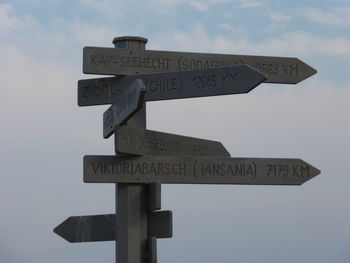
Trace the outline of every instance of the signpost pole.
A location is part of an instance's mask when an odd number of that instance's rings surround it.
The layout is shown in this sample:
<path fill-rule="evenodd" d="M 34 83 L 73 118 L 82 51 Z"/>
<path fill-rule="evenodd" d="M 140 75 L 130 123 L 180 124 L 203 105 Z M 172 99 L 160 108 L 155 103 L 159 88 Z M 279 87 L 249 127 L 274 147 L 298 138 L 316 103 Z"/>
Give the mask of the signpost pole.
<path fill-rule="evenodd" d="M 117 228 L 116 235 L 116 263 L 138 263 L 150 261 L 147 259 L 148 229 L 148 214 L 147 197 L 148 193 L 146 184 L 116 184 L 116 224 Z M 140 49 L 144 50 L 147 42 L 147 39 L 139 37 L 118 37 L 113 40 L 115 48 Z M 136 113 L 128 121 L 126 126 L 138 128 L 146 128 L 146 106 L 144 102 Z"/>

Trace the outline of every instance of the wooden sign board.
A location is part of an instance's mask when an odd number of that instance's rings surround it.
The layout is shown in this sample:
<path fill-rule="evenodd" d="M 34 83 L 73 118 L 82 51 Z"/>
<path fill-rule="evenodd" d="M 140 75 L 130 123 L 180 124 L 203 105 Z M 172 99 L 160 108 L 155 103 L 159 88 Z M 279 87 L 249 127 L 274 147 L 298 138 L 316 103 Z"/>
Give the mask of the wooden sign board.
<path fill-rule="evenodd" d="M 112 156 L 84 156 L 84 182 L 89 183 L 153 183 L 151 182 L 178 184 L 242 184 L 265 185 L 300 185 L 314 177 L 320 173 L 318 169 L 299 159 L 248 158 L 220 158 L 196 157 L 154 156 L 132 157 L 126 156 L 122 157 Z"/>
<path fill-rule="evenodd" d="M 83 72 L 89 74 L 124 75 L 147 74 L 166 72 L 187 71 L 199 69 L 205 69 L 233 65 L 247 64 L 258 70 L 267 76 L 266 82 L 273 83 L 295 84 L 315 74 L 318 71 L 296 58 L 283 57 L 261 56 L 222 54 L 200 53 L 182 52 L 128 49 L 116 48 L 88 47 L 84 47 L 83 52 Z"/>
<path fill-rule="evenodd" d="M 109 104 L 113 104 L 130 85 L 135 79 L 139 78 L 143 80 L 146 90 L 145 101 L 153 101 L 173 99 L 193 98 L 198 97 L 237 94 L 247 93 L 253 89 L 266 79 L 266 76 L 247 65 L 242 65 L 238 66 L 233 66 L 210 69 L 206 69 L 181 72 L 162 73 L 145 75 L 91 79 L 87 79 L 78 81 L 78 106 L 85 106 Z"/>
<path fill-rule="evenodd" d="M 68 218 L 54 229 L 55 233 L 71 243 L 105 241 L 116 241 L 116 214 L 106 214 L 104 215 L 76 216 L 70 217 Z M 172 237 L 172 211 L 153 211 L 148 215 L 149 224 L 148 235 L 149 237 L 164 238 L 168 238 Z"/>
<path fill-rule="evenodd" d="M 125 126 L 120 126 L 115 133 L 115 148 L 116 152 L 120 153 L 136 155 L 160 155 L 183 156 L 213 156 L 230 157 L 230 154 L 220 142 L 184 136 L 137 128 L 133 128 Z"/>

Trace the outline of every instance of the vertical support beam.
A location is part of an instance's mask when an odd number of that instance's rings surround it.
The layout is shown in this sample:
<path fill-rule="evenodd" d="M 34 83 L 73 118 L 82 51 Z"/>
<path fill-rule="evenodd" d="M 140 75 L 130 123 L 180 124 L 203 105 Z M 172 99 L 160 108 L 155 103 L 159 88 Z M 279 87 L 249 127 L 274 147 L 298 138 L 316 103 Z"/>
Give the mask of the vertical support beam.
<path fill-rule="evenodd" d="M 148 261 L 152 263 L 157 263 L 157 238 L 155 237 L 149 237 L 147 242 L 148 248 Z"/>
<path fill-rule="evenodd" d="M 147 208 L 145 203 L 146 193 L 146 185 L 144 186 L 137 184 L 133 185 L 129 184 L 117 184 L 117 189 L 116 193 L 117 197 L 116 204 L 116 231 L 116 262 L 121 263 L 147 263 L 147 236 L 148 232 L 147 223 Z"/>
<path fill-rule="evenodd" d="M 152 256 L 154 262 L 155 254 L 148 252 L 150 248 L 155 247 L 155 243 L 148 239 L 148 193 L 147 185 L 143 184 L 116 184 L 116 224 L 117 228 L 116 235 L 116 263 L 147 263 L 153 260 L 149 257 Z M 147 42 L 147 39 L 139 37 L 118 37 L 113 40 L 115 48 L 144 49 Z M 146 105 L 144 102 L 143 105 L 127 123 L 127 126 L 142 128 L 146 128 Z"/>
<path fill-rule="evenodd" d="M 148 196 L 148 209 L 151 213 L 151 211 L 160 210 L 161 208 L 161 184 L 159 183 L 151 183 L 150 185 L 149 183 Z"/>

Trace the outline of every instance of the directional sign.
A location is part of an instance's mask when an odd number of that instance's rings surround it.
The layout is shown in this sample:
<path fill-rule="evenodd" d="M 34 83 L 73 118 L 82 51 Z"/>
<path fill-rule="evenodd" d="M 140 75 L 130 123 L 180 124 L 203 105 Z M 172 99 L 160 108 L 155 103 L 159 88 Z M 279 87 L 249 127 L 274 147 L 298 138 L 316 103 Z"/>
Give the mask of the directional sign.
<path fill-rule="evenodd" d="M 220 142 L 172 134 L 137 128 L 131 128 L 126 126 L 122 126 L 117 129 L 115 137 L 115 148 L 117 152 L 136 155 L 157 155 L 188 156 L 211 156 L 230 157 L 230 154 Z"/>
<path fill-rule="evenodd" d="M 146 89 L 145 100 L 148 101 L 189 98 L 197 97 L 210 96 L 233 94 L 247 93 L 257 86 L 266 79 L 266 76 L 247 65 L 241 65 L 239 66 L 232 66 L 209 69 L 195 70 L 183 72 L 161 73 L 156 74 L 133 76 L 105 78 L 80 80 L 78 83 L 78 106 L 85 106 L 107 104 L 113 103 L 130 84 L 137 78 L 141 78 L 145 84 Z"/>
<path fill-rule="evenodd" d="M 300 185 L 320 173 L 318 169 L 299 159 L 281 159 L 259 158 L 216 158 L 196 157 L 154 156 L 132 157 L 126 156 L 122 157 L 110 156 L 84 156 L 84 182 L 91 183 L 149 183 L 153 182 L 166 183 L 201 184 L 240 184 L 273 185 Z"/>
<path fill-rule="evenodd" d="M 110 108 L 105 111 L 103 115 L 103 134 L 104 138 L 108 138 L 121 123 L 125 121 L 132 116 L 132 115 L 138 108 L 140 104 L 143 100 L 143 94 L 142 94 L 145 89 L 142 80 L 136 78 L 129 86 L 121 95 Z"/>
<path fill-rule="evenodd" d="M 137 50 L 117 48 L 85 47 L 83 51 L 83 72 L 93 74 L 122 75 L 147 74 L 152 73 L 167 72 L 186 71 L 198 69 L 202 69 L 233 65 L 247 64 L 255 68 L 268 76 L 266 82 L 277 83 L 295 84 L 315 74 L 316 70 L 303 62 L 296 58 L 260 56 L 235 55 L 229 54 L 214 54 L 181 52 L 161 51 L 145 50 Z"/>
<path fill-rule="evenodd" d="M 78 216 L 69 217 L 54 229 L 55 233 L 68 241 L 73 243 L 78 242 L 112 241 L 116 241 L 116 218 L 115 214 L 108 214 L 104 215 Z M 172 237 L 172 211 L 158 211 L 149 213 L 148 237 L 164 238 L 168 238 Z"/>
<path fill-rule="evenodd" d="M 109 214 L 105 215 L 83 216 L 76 216 L 68 218 L 54 229 L 54 232 L 58 235 L 70 242 L 82 242 L 103 241 L 116 240 L 116 228 L 115 224 L 116 220 L 115 218 L 115 214 Z"/>

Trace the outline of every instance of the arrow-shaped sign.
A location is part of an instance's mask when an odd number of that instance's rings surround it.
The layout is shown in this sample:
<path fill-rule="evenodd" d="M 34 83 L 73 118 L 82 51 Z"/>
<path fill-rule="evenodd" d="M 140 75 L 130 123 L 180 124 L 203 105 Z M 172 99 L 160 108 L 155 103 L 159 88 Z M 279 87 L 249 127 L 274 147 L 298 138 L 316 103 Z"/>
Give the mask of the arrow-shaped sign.
<path fill-rule="evenodd" d="M 109 241 L 116 241 L 116 218 L 115 214 L 107 214 L 105 215 L 77 216 L 69 217 L 54 229 L 54 232 L 66 240 L 73 243 L 80 242 Z M 148 223 L 148 237 L 164 238 L 168 238 L 172 237 L 172 211 L 155 211 L 150 213 L 149 212 Z"/>
<path fill-rule="evenodd" d="M 196 138 L 155 131 L 129 127 L 125 126 L 122 126 L 117 129 L 115 136 L 115 150 L 120 153 L 136 155 L 161 155 L 184 156 L 211 156 L 230 157 L 230 154 L 220 142 L 207 140 Z"/>
<path fill-rule="evenodd" d="M 314 177 L 320 173 L 318 169 L 299 159 L 246 158 L 223 158 L 160 156 L 151 156 L 135 157 L 125 156 L 121 157 L 113 156 L 84 156 L 84 182 L 91 183 L 149 183 L 153 182 L 164 183 L 201 184 L 243 184 L 266 185 L 300 185 Z"/>
<path fill-rule="evenodd" d="M 263 56 L 234 55 L 230 54 L 213 54 L 201 53 L 179 52 L 165 51 L 143 50 L 137 50 L 117 48 L 85 47 L 83 51 L 83 72 L 90 74 L 125 75 L 146 74 L 164 72 L 186 71 L 200 69 L 213 68 L 232 65 L 248 64 L 268 76 L 266 82 L 277 83 L 295 84 L 315 74 L 316 70 L 303 62 L 296 58 Z"/>
<path fill-rule="evenodd" d="M 136 79 L 130 84 L 128 88 L 126 88 L 119 98 L 115 101 L 113 105 L 104 112 L 103 117 L 103 134 L 104 138 L 107 138 L 114 133 L 114 130 L 125 121 L 132 116 L 133 113 L 138 109 L 140 105 L 143 101 L 144 93 L 145 90 L 143 82 L 141 79 Z"/>
<path fill-rule="evenodd" d="M 241 65 L 239 66 L 232 66 L 209 69 L 195 70 L 183 72 L 161 73 L 155 74 L 134 76 L 91 79 L 82 80 L 78 81 L 78 106 L 84 106 L 108 104 L 112 104 L 136 78 L 141 78 L 145 84 L 146 90 L 145 101 L 151 101 L 173 99 L 191 98 L 197 97 L 247 93 L 253 89 L 266 79 L 266 76 L 247 65 Z"/>
<path fill-rule="evenodd" d="M 115 223 L 116 221 L 115 214 L 108 214 L 106 215 L 82 216 L 77 216 L 69 217 L 54 229 L 54 232 L 58 235 L 70 242 L 82 242 L 105 241 L 116 240 L 116 227 Z"/>

